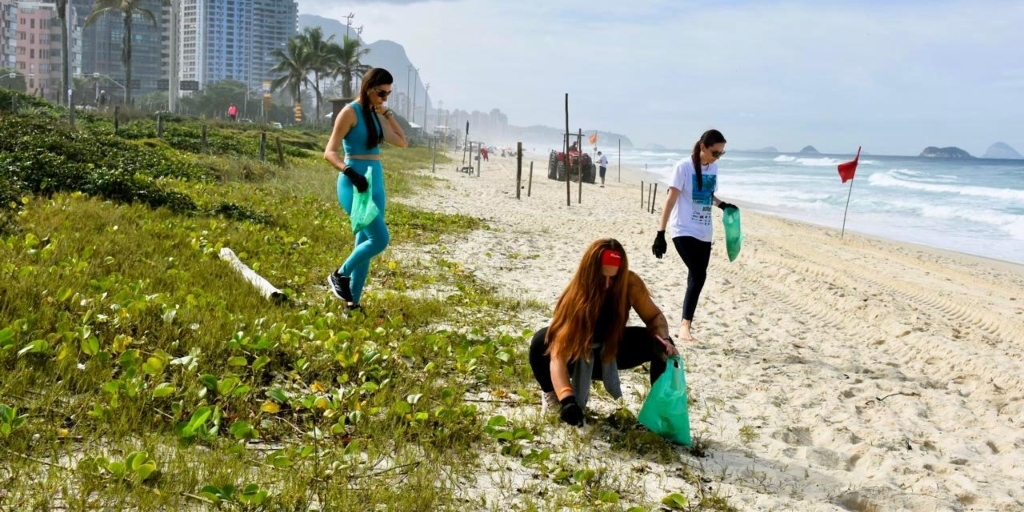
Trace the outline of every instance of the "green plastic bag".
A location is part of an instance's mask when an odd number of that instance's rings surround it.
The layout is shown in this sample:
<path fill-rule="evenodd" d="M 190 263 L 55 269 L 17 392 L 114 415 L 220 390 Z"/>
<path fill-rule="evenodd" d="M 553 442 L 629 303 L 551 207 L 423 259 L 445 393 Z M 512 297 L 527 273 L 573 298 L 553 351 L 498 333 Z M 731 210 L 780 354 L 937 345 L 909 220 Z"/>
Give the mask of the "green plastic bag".
<path fill-rule="evenodd" d="M 673 442 L 687 446 L 692 446 L 688 409 L 687 391 L 684 364 L 680 355 L 670 357 L 667 361 L 667 369 L 654 383 L 644 403 L 638 416 L 638 421 L 650 430 Z"/>
<path fill-rule="evenodd" d="M 740 209 L 733 207 L 724 209 L 723 214 L 723 222 L 725 230 L 725 237 L 728 256 L 730 262 L 735 260 L 738 256 L 740 252 L 742 244 L 742 238 L 740 216 Z"/>
<path fill-rule="evenodd" d="M 373 182 L 372 181 L 372 172 L 368 172 L 365 176 L 368 184 L 367 190 L 363 192 L 354 191 L 354 194 L 350 217 L 353 233 L 357 233 L 367 227 L 377 216 L 380 212 L 372 197 Z"/>

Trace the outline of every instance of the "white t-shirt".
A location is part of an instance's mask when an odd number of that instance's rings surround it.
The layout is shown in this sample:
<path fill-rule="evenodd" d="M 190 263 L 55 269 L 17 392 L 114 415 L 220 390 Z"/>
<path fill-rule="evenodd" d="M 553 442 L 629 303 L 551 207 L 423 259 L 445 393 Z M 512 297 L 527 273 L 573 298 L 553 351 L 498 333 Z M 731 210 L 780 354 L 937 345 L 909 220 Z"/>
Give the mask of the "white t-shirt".
<path fill-rule="evenodd" d="M 711 242 L 713 234 L 712 219 L 713 195 L 717 188 L 717 163 L 712 163 L 707 166 L 702 166 L 701 171 L 703 185 L 701 191 L 696 188 L 696 175 L 691 158 L 687 158 L 680 161 L 674 166 L 670 186 L 680 191 L 674 208 L 670 214 L 668 230 L 671 238 L 683 236 L 690 236 L 706 242 Z"/>
<path fill-rule="evenodd" d="M 608 163 L 607 155 L 601 154 L 598 160 L 598 165 L 601 167 L 606 167 Z"/>

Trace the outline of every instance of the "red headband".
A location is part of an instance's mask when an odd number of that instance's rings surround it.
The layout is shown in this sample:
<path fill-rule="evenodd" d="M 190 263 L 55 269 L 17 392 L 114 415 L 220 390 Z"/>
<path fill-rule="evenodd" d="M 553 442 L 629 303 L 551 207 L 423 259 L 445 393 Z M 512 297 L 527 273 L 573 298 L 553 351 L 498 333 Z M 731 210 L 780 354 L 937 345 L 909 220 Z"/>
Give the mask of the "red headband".
<path fill-rule="evenodd" d="M 617 268 L 621 266 L 622 259 L 622 255 L 618 251 L 606 249 L 602 251 L 601 258 L 601 262 L 602 266 L 613 266 Z"/>

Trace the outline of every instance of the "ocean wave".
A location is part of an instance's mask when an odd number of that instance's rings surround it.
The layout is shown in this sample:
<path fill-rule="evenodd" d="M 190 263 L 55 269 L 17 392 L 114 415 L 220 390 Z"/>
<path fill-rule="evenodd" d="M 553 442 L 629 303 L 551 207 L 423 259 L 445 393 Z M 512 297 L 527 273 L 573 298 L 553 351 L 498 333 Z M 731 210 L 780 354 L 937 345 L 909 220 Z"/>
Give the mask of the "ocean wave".
<path fill-rule="evenodd" d="M 773 161 L 778 162 L 792 162 L 796 160 L 796 158 L 788 155 L 779 155 L 773 159 Z"/>
<path fill-rule="evenodd" d="M 841 163 L 843 163 L 843 161 L 837 159 L 826 157 L 822 157 L 820 158 L 799 158 L 795 161 L 798 163 L 805 166 L 836 166 Z"/>
<path fill-rule="evenodd" d="M 1000 227 L 1015 240 L 1024 240 L 1024 218 L 1018 218 L 1018 219 L 1004 224 Z"/>
<path fill-rule="evenodd" d="M 901 180 L 891 172 L 873 172 L 869 178 L 869 185 L 891 188 L 895 187 L 934 193 L 942 193 L 1010 200 L 1024 201 L 1024 190 L 1016 189 L 1000 189 L 987 187 L 969 186 L 962 186 L 916 182 Z"/>

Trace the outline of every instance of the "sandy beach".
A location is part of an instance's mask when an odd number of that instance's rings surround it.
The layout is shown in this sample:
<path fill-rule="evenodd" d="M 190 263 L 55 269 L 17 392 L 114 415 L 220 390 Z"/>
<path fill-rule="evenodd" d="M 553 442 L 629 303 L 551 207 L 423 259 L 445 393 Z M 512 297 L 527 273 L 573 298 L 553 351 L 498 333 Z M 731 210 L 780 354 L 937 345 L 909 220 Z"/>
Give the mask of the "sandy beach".
<path fill-rule="evenodd" d="M 707 457 L 696 457 L 680 449 L 680 462 L 664 464 L 612 452 L 596 445 L 572 448 L 575 459 L 607 467 L 654 501 L 673 491 L 694 496 L 694 487 L 680 476 L 680 467 L 698 468 L 721 495 L 739 510 L 1024 511 L 1024 272 L 1019 266 L 848 233 L 840 240 L 838 217 L 830 229 L 759 214 L 743 209 L 744 248 L 735 263 L 726 258 L 719 210 L 715 210 L 715 241 L 708 278 L 693 325 L 697 343 L 680 344 L 695 405 L 690 412 L 693 433 L 707 446 Z M 577 184 L 572 184 L 572 206 L 566 206 L 566 183 L 546 179 L 547 158 L 535 158 L 531 196 L 516 200 L 515 158 L 490 157 L 479 177 L 454 172 L 454 164 L 439 165 L 434 175 L 442 184 L 410 200 L 419 208 L 480 217 L 490 226 L 464 238 L 445 240 L 446 255 L 508 294 L 552 306 L 574 271 L 584 248 L 597 237 L 616 237 L 626 248 L 631 269 L 644 278 L 677 335 L 687 270 L 673 250 L 659 261 L 649 252 L 666 192 L 661 184 L 654 214 L 641 210 L 640 172 L 623 169 L 620 183 L 613 163 L 606 188 L 584 184 L 582 204 L 577 204 Z M 624 372 L 625 404 L 635 414 L 648 385 L 642 372 Z M 508 459 L 495 461 L 489 475 L 476 484 L 529 478 L 529 472 Z M 544 430 L 546 441 L 578 435 L 565 426 Z M 593 408 L 611 410 L 615 405 L 602 390 Z M 547 316 L 519 319 L 537 329 L 547 324 Z M 508 408 L 508 416 L 535 414 L 535 407 Z M 717 194 L 728 201 L 728 189 Z"/>

